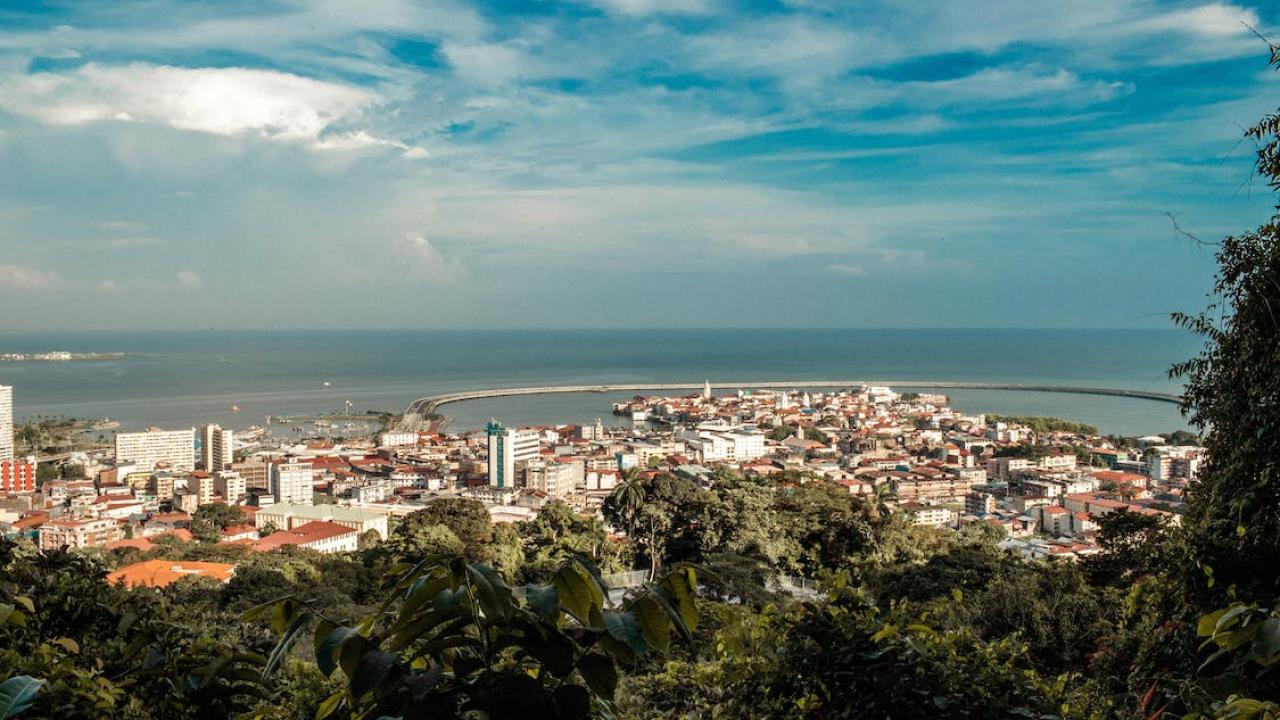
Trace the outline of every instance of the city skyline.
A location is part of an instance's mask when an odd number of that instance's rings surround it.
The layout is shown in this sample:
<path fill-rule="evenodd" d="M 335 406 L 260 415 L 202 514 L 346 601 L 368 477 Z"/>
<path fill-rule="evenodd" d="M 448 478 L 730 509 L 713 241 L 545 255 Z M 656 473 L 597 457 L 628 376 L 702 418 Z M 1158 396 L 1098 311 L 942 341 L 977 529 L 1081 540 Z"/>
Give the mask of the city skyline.
<path fill-rule="evenodd" d="M 354 6 L 337 2 L 225 3 L 10 3 L 0 13 L 0 200 L 0 296 L 7 330 L 221 327 L 939 327 L 1168 327 L 1168 313 L 1201 308 L 1213 274 L 1212 253 L 1181 235 L 1172 223 L 1209 241 L 1256 225 L 1271 214 L 1269 192 L 1250 183 L 1254 151 L 1241 130 L 1272 108 L 1265 42 L 1280 24 L 1276 9 L 1259 2 L 1074 2 L 1025 9 L 1020 3 L 739 3 L 702 0 L 417 4 L 386 0 Z"/>

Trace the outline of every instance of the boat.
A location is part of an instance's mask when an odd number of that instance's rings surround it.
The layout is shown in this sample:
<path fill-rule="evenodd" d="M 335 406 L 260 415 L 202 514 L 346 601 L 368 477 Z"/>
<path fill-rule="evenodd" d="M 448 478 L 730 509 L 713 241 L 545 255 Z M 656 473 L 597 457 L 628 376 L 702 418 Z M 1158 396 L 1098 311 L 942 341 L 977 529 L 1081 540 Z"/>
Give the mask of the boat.
<path fill-rule="evenodd" d="M 230 408 L 230 412 L 234 413 L 238 413 L 242 412 L 242 409 L 237 405 L 232 405 Z"/>

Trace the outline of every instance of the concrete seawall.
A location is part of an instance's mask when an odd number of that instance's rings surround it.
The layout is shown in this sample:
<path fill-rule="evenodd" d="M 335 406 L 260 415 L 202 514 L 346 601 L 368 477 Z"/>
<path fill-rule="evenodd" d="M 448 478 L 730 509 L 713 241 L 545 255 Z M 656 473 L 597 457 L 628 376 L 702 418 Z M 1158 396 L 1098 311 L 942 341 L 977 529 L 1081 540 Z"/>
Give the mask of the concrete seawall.
<path fill-rule="evenodd" d="M 868 385 L 878 385 L 901 389 L 964 389 L 1062 393 L 1122 397 L 1180 404 L 1183 398 L 1177 395 L 1137 390 L 1075 386 L 942 381 L 862 380 L 805 380 L 791 381 L 722 382 L 711 383 L 712 389 L 733 390 L 742 388 L 775 389 L 838 388 Z M 508 388 L 500 388 L 455 392 L 423 397 L 410 404 L 401 422 L 401 429 L 414 430 L 419 428 L 423 420 L 445 405 L 472 400 L 519 396 L 578 393 L 639 392 L 694 390 L 703 388 L 703 383 L 649 383 L 645 384 L 613 384 Z"/>

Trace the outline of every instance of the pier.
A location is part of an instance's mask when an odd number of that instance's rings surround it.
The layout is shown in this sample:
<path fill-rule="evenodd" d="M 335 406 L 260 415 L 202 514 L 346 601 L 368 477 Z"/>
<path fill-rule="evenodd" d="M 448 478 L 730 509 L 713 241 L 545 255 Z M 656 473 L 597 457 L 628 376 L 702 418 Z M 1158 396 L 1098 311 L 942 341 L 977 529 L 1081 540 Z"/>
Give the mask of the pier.
<path fill-rule="evenodd" d="M 1109 396 L 1181 404 L 1184 399 L 1179 395 L 1139 390 L 1062 385 L 1047 385 L 919 380 L 794 380 L 790 381 L 724 382 L 710 383 L 711 388 L 723 390 L 752 389 L 816 389 L 885 386 L 897 389 L 945 390 L 952 389 L 1021 391 Z M 546 386 L 484 389 L 447 393 L 420 398 L 409 405 L 400 423 L 400 429 L 411 431 L 419 429 L 423 421 L 445 405 L 473 400 L 517 396 L 578 393 L 647 392 L 698 390 L 704 387 L 704 383 L 644 383 Z"/>

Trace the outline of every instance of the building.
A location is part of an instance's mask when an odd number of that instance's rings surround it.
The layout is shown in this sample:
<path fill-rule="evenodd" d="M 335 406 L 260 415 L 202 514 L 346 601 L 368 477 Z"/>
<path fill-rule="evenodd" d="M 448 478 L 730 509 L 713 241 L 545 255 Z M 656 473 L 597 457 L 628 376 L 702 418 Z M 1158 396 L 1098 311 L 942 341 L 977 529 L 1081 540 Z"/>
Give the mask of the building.
<path fill-rule="evenodd" d="M 201 460 L 205 471 L 212 473 L 224 470 L 231 466 L 233 462 L 233 431 L 229 429 L 224 429 L 217 425 L 205 425 L 201 432 Z"/>
<path fill-rule="evenodd" d="M 0 461 L 15 461 L 15 450 L 13 412 L 13 387 L 0 385 Z"/>
<path fill-rule="evenodd" d="M 247 486 L 246 481 L 240 474 L 233 471 L 216 472 L 213 480 L 215 493 L 221 496 L 227 504 L 236 504 L 247 492 Z"/>
<path fill-rule="evenodd" d="M 317 521 L 336 524 L 353 529 L 359 534 L 375 529 L 383 539 L 388 536 L 388 519 L 386 514 L 360 508 L 331 505 L 301 505 L 280 503 L 260 509 L 254 516 L 255 526 L 260 529 L 269 525 L 282 529 L 292 529 L 300 525 Z"/>
<path fill-rule="evenodd" d="M 167 464 L 170 469 L 180 471 L 190 471 L 195 469 L 194 429 L 171 431 L 167 431 L 156 428 L 149 428 L 146 432 L 124 433 L 117 433 L 115 437 L 115 454 L 117 463 L 134 463 L 143 468 L 152 469 L 161 464 Z"/>
<path fill-rule="evenodd" d="M 230 564 L 211 562 L 173 561 L 156 559 L 132 564 L 119 569 L 107 575 L 107 583 L 113 585 L 121 583 L 128 587 L 167 587 L 181 579 L 191 577 L 207 577 L 223 583 L 227 583 L 234 574 L 235 566 Z"/>
<path fill-rule="evenodd" d="M 570 495 L 581 485 L 585 485 L 585 467 L 582 461 L 531 461 L 525 468 L 525 487 L 543 492 L 553 499 L 562 499 Z"/>
<path fill-rule="evenodd" d="M 488 482 L 491 487 L 504 488 L 514 487 L 516 483 L 515 466 L 517 462 L 530 460 L 539 456 L 540 450 L 539 435 L 536 430 L 528 429 L 521 430 L 504 428 L 499 422 L 492 421 L 487 425 L 488 447 Z"/>
<path fill-rule="evenodd" d="M 380 447 L 413 447 L 417 445 L 418 439 L 417 433 L 413 432 L 393 431 L 395 432 L 384 432 L 379 437 L 378 443 Z"/>
<path fill-rule="evenodd" d="M 29 460 L 0 460 L 0 494 L 35 492 L 36 465 Z"/>
<path fill-rule="evenodd" d="M 271 489 L 275 502 L 310 506 L 313 502 L 313 471 L 310 463 L 299 462 L 297 458 L 290 458 L 285 461 L 273 463 L 271 473 Z"/>
<path fill-rule="evenodd" d="M 71 548 L 98 547 L 122 538 L 123 532 L 117 520 L 109 519 L 79 520 L 60 519 L 47 521 L 39 527 L 38 546 L 43 550 L 54 550 L 65 546 Z"/>
<path fill-rule="evenodd" d="M 270 491 L 271 485 L 271 464 L 261 460 L 248 460 L 248 461 L 232 463 L 231 470 L 244 478 L 246 490 L 253 490 Z"/>
<path fill-rule="evenodd" d="M 254 543 L 250 547 L 256 551 L 271 551 L 286 546 L 294 546 L 311 549 L 321 553 L 330 553 L 354 551 L 358 549 L 359 533 L 349 527 L 324 521 L 312 521 L 288 530 L 280 530 Z"/>
<path fill-rule="evenodd" d="M 197 506 L 211 503 L 215 494 L 215 479 L 210 473 L 201 471 L 194 471 L 188 476 L 187 483 L 187 492 L 195 497 Z"/>

